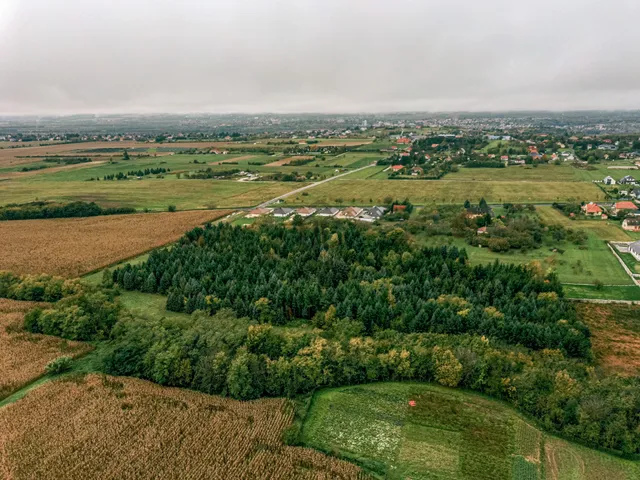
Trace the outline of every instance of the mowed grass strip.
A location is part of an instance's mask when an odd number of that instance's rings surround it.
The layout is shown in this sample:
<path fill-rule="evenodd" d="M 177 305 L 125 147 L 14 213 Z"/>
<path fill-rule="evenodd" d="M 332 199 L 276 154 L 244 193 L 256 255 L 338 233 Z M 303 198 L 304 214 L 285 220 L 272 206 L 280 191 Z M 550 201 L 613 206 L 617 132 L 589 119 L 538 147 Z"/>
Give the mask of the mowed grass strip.
<path fill-rule="evenodd" d="M 150 382 L 135 379 L 90 375 L 81 379 L 75 378 L 50 382 L 28 393 L 26 397 L 0 409 L 0 470 L 3 476 L 15 480 L 42 478 L 56 478 L 73 480 L 158 479 L 319 479 L 338 478 L 346 480 L 367 478 L 357 466 L 322 454 L 314 450 L 282 445 L 281 436 L 293 419 L 293 405 L 286 399 L 264 399 L 252 402 L 241 402 L 182 389 L 161 387 Z"/>
<path fill-rule="evenodd" d="M 90 345 L 49 336 L 29 333 L 24 331 L 22 325 L 25 313 L 37 306 L 47 304 L 42 304 L 4 299 L 0 299 L 0 399 L 6 398 L 10 394 L 36 379 L 45 373 L 45 367 L 48 362 L 63 355 L 75 357 L 86 353 L 92 349 Z"/>
<path fill-rule="evenodd" d="M 554 480 L 607 478 L 621 480 L 639 478 L 640 464 L 574 445 L 547 435 L 528 423 L 513 410 L 500 403 L 475 394 L 422 383 L 379 383 L 374 384 L 324 390 L 315 394 L 302 431 L 302 439 L 305 445 L 336 453 L 371 470 L 382 478 L 395 479 L 440 479 L 535 480 L 545 478 Z M 590 466 L 585 470 L 575 469 L 581 464 Z"/>
<path fill-rule="evenodd" d="M 11 221 L 0 222 L 0 238 L 4 239 L 0 254 L 0 270 L 7 270 L 17 273 L 45 273 L 70 277 L 74 277 L 134 256 L 176 240 L 188 230 L 194 227 L 229 214 L 228 209 L 214 211 L 191 211 L 183 212 L 104 216 L 81 218 Z"/>
<path fill-rule="evenodd" d="M 593 184 L 581 182 L 504 182 L 498 181 L 468 182 L 445 180 L 430 181 L 420 180 L 349 180 L 348 175 L 344 180 L 326 183 L 308 191 L 309 195 L 297 200 L 288 200 L 288 204 L 335 205 L 341 201 L 358 205 L 379 204 L 387 197 L 402 199 L 407 198 L 415 204 L 421 205 L 433 203 L 444 204 L 462 204 L 467 199 L 476 203 L 483 197 L 488 203 L 550 203 L 558 201 L 580 200 L 597 201 L 605 199 L 603 192 Z"/>

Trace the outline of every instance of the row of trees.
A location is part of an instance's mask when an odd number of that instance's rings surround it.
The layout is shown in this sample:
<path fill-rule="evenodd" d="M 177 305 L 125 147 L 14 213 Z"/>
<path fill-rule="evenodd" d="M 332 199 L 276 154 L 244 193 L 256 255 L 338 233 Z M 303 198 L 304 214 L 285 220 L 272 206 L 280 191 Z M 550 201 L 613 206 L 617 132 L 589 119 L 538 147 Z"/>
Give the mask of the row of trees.
<path fill-rule="evenodd" d="M 4 207 L 0 207 L 0 221 L 7 220 L 16 220 L 77 217 L 89 217 L 93 216 L 134 213 L 136 209 L 128 207 L 113 207 L 105 208 L 98 205 L 94 202 L 85 202 L 79 201 L 66 204 L 54 204 L 46 202 L 35 202 L 19 205 L 8 205 Z"/>
<path fill-rule="evenodd" d="M 348 222 L 318 220 L 292 229 L 278 225 L 263 225 L 258 229 L 243 229 L 224 224 L 195 229 L 187 233 L 174 248 L 153 251 L 146 263 L 115 269 L 111 280 L 126 289 L 168 294 L 167 309 L 190 313 L 198 309 L 212 313 L 230 307 L 238 314 L 267 323 L 284 324 L 297 319 L 310 319 L 334 305 L 340 317 L 362 321 L 368 334 L 390 328 L 404 332 L 472 333 L 490 335 L 510 343 L 520 343 L 531 348 L 558 348 L 573 356 L 589 356 L 590 344 L 588 329 L 577 320 L 573 307 L 565 300 L 557 277 L 522 266 L 498 264 L 471 267 L 467 264 L 465 251 L 454 248 L 417 248 L 410 245 L 404 230 L 381 232 Z"/>

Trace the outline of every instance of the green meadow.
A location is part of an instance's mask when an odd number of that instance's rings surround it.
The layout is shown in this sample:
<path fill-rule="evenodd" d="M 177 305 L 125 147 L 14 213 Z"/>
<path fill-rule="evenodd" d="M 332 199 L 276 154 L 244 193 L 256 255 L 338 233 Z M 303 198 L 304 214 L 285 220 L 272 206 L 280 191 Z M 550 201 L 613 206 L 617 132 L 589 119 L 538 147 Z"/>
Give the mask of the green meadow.
<path fill-rule="evenodd" d="M 322 390 L 314 395 L 302 428 L 301 439 L 303 444 L 357 463 L 377 477 L 389 479 L 490 480 L 570 480 L 635 479 L 640 477 L 640 464 L 576 445 L 544 433 L 512 409 L 497 401 L 475 394 L 424 383 L 380 383 Z"/>

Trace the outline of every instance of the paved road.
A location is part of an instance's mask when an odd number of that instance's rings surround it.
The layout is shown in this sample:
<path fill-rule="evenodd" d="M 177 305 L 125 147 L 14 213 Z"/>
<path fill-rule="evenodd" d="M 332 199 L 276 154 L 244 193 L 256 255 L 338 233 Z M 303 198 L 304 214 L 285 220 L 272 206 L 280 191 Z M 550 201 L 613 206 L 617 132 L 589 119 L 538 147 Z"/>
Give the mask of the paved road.
<path fill-rule="evenodd" d="M 257 206 L 256 208 L 263 208 L 268 206 L 281 200 L 293 195 L 297 194 L 301 192 L 315 187 L 320 185 L 354 173 L 371 167 L 376 165 L 373 162 L 372 164 L 340 174 L 326 179 L 297 189 L 267 201 Z"/>
<path fill-rule="evenodd" d="M 612 244 L 608 243 L 607 244 L 609 248 L 610 248 L 612 252 L 634 283 L 635 285 L 640 286 L 640 281 L 636 279 L 631 271 L 626 264 L 618 254 L 615 248 L 610 245 Z"/>

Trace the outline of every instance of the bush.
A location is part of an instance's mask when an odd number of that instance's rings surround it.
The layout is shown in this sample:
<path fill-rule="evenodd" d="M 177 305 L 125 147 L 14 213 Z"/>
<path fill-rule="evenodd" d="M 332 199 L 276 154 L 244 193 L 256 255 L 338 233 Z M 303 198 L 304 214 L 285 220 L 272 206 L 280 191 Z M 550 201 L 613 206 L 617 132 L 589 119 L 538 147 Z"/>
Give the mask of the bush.
<path fill-rule="evenodd" d="M 168 212 L 175 212 L 176 210 L 176 206 L 174 205 L 169 205 L 167 208 Z"/>
<path fill-rule="evenodd" d="M 61 356 L 51 361 L 45 366 L 45 370 L 47 374 L 55 375 L 63 373 L 69 371 L 72 367 L 73 361 L 72 357 L 68 356 Z"/>

